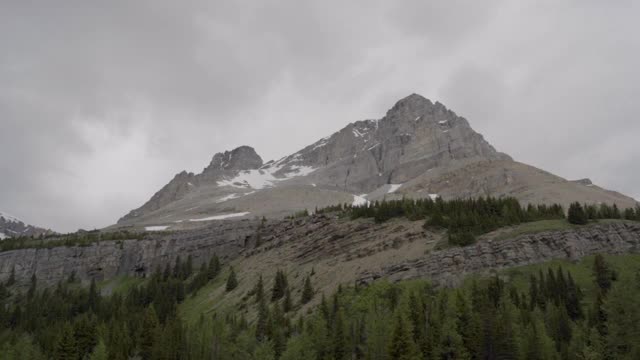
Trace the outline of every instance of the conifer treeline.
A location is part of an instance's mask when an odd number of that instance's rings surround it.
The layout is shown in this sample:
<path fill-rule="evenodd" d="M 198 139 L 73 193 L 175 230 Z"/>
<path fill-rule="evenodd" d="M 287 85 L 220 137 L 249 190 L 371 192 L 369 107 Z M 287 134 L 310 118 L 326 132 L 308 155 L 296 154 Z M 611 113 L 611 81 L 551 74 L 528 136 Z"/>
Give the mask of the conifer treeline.
<path fill-rule="evenodd" d="M 137 354 L 143 359 L 181 359 L 184 352 L 184 327 L 177 313 L 177 307 L 189 293 L 193 293 L 220 274 L 221 264 L 215 255 L 208 263 L 203 263 L 198 271 L 194 271 L 191 257 L 183 262 L 178 256 L 173 267 L 167 265 L 162 272 L 159 268 L 140 286 L 132 287 L 125 296 L 118 293 L 102 297 L 94 281 L 87 289 L 82 287 L 71 279 L 61 282 L 53 289 L 48 288 L 38 291 L 37 280 L 34 275 L 27 293 L 10 294 L 6 283 L 0 285 L 0 359 L 128 359 Z"/>
<path fill-rule="evenodd" d="M 487 233 L 505 226 L 516 225 L 522 223 L 544 220 L 565 219 L 565 212 L 560 204 L 544 205 L 532 205 L 522 206 L 517 199 L 510 197 L 501 198 L 485 197 L 468 199 L 458 199 L 445 201 L 440 198 L 434 200 L 430 198 L 420 199 L 382 200 L 355 206 L 345 204 L 327 207 L 316 211 L 318 213 L 338 212 L 353 219 L 362 218 L 373 218 L 377 222 L 383 222 L 395 217 L 405 217 L 411 220 L 425 220 L 425 228 L 434 227 L 447 229 L 450 244 L 463 246 L 474 242 L 476 236 Z M 640 205 L 635 209 L 631 208 L 620 211 L 616 205 L 582 205 L 575 203 L 569 208 L 569 222 L 576 224 L 586 224 L 589 220 L 608 219 L 623 219 L 640 221 Z"/>
<path fill-rule="evenodd" d="M 599 255 L 592 262 L 592 291 L 586 291 L 577 284 L 572 274 L 559 266 L 530 275 L 527 287 L 517 287 L 514 282 L 507 283 L 500 278 L 473 281 L 458 289 L 436 288 L 423 281 L 394 284 L 379 281 L 368 287 L 339 288 L 329 299 L 322 296 L 319 305 L 312 310 L 294 312 L 313 297 L 312 274 L 305 277 L 301 298 L 293 302 L 286 273 L 278 271 L 268 296 L 261 276 L 257 282 L 247 304 L 256 314 L 249 322 L 242 313 L 203 314 L 194 324 L 186 324 L 176 313 L 176 306 L 205 279 L 214 279 L 220 271 L 219 261 L 215 258 L 194 272 L 188 260 L 153 274 L 143 285 L 131 289 L 125 297 L 117 293 L 101 298 L 94 282 L 88 290 L 62 282 L 55 289 L 38 291 L 35 277 L 27 294 L 9 297 L 4 286 L 0 287 L 3 305 L 0 311 L 0 352 L 2 359 L 201 359 L 322 360 L 375 359 L 637 359 L 640 354 L 640 312 L 636 304 L 640 298 L 640 274 L 619 274 Z"/>
<path fill-rule="evenodd" d="M 6 251 L 25 248 L 51 248 L 61 246 L 89 246 L 96 242 L 113 240 L 117 241 L 128 240 L 139 240 L 144 239 L 148 234 L 144 232 L 134 232 L 126 230 L 103 232 L 97 231 L 79 232 L 61 235 L 60 234 L 35 237 L 24 236 L 13 238 L 7 238 L 0 242 L 0 251 Z"/>

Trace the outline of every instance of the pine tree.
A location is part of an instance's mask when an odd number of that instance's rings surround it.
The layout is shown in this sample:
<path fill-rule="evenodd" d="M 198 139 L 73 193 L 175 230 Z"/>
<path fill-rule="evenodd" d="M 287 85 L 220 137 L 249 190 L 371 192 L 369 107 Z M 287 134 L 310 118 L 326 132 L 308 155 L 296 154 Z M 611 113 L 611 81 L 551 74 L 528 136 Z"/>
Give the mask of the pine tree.
<path fill-rule="evenodd" d="M 226 291 L 229 292 L 235 289 L 238 285 L 238 281 L 234 270 L 231 266 L 229 275 L 227 279 L 226 286 Z"/>
<path fill-rule="evenodd" d="M 397 311 L 388 350 L 389 359 L 400 360 L 415 360 L 419 359 L 417 350 L 414 342 L 412 341 L 410 332 L 401 313 Z"/>
<path fill-rule="evenodd" d="M 272 291 L 272 296 L 271 300 L 274 301 L 281 299 L 285 294 L 288 284 L 285 273 L 279 269 L 276 274 L 274 283 Z"/>
<path fill-rule="evenodd" d="M 274 346 L 273 342 L 269 341 L 263 341 L 258 344 L 254 352 L 253 357 L 254 359 L 267 360 L 276 360 L 276 355 L 274 350 Z"/>
<path fill-rule="evenodd" d="M 605 294 L 608 292 L 611 287 L 613 282 L 616 278 L 616 273 L 609 266 L 606 262 L 602 254 L 597 254 L 594 259 L 593 270 L 593 275 L 595 279 L 595 282 L 599 289 Z"/>
<path fill-rule="evenodd" d="M 152 359 L 153 350 L 154 346 L 154 341 L 157 336 L 159 328 L 159 321 L 154 308 L 153 304 L 145 309 L 144 315 L 140 332 L 139 341 L 140 352 L 139 354 L 142 360 L 148 360 Z"/>
<path fill-rule="evenodd" d="M 93 350 L 93 351 L 89 357 L 89 360 L 106 360 L 108 359 L 108 355 L 106 346 L 103 340 L 99 339 L 97 344 Z"/>
<path fill-rule="evenodd" d="M 588 220 L 587 215 L 582 206 L 579 202 L 575 202 L 570 205 L 568 212 L 568 221 L 572 224 L 582 225 L 587 224 Z"/>
<path fill-rule="evenodd" d="M 97 341 L 97 334 L 96 325 L 93 320 L 89 318 L 87 314 L 83 314 L 73 325 L 73 330 L 78 354 L 89 354 L 96 345 Z"/>
<path fill-rule="evenodd" d="M 289 288 L 287 288 L 285 292 L 285 294 L 282 305 L 283 311 L 284 313 L 288 313 L 292 308 L 293 306 L 291 297 L 291 293 Z"/>
<path fill-rule="evenodd" d="M 257 341 L 264 341 L 267 337 L 269 331 L 268 330 L 270 318 L 269 310 L 264 299 L 264 297 L 258 304 L 258 317 L 256 323 L 256 327 L 255 334 Z"/>
<path fill-rule="evenodd" d="M 640 298 L 640 279 L 623 278 L 622 280 L 614 285 L 611 290 L 604 305 L 607 320 L 606 343 L 612 359 L 640 359 L 640 309 L 637 302 Z"/>
<path fill-rule="evenodd" d="M 338 311 L 335 317 L 333 333 L 333 339 L 332 343 L 333 349 L 333 359 L 338 360 L 345 360 L 347 357 L 347 347 L 345 330 L 345 326 L 343 316 L 341 311 Z"/>
<path fill-rule="evenodd" d="M 260 275 L 259 278 L 258 282 L 254 290 L 256 303 L 260 304 L 260 303 L 264 301 L 264 295 L 265 297 L 264 291 L 264 287 L 262 275 Z"/>
<path fill-rule="evenodd" d="M 60 335 L 55 345 L 54 354 L 55 352 L 55 359 L 60 360 L 77 360 L 79 356 L 77 351 L 75 338 L 73 332 L 72 328 L 67 322 L 63 327 Z"/>
<path fill-rule="evenodd" d="M 314 290 L 311 281 L 311 277 L 307 276 L 304 283 L 301 301 L 302 304 L 306 304 L 310 301 L 311 301 L 314 295 Z"/>
<path fill-rule="evenodd" d="M 565 304 L 567 312 L 572 320 L 574 321 L 583 317 L 583 311 L 581 302 L 582 298 L 582 294 L 579 288 L 575 283 L 572 277 L 570 272 L 568 272 L 567 281 L 567 289 L 566 302 Z"/>
<path fill-rule="evenodd" d="M 207 278 L 210 280 L 214 279 L 219 273 L 221 268 L 221 266 L 219 258 L 214 254 L 210 260 L 208 265 Z"/>

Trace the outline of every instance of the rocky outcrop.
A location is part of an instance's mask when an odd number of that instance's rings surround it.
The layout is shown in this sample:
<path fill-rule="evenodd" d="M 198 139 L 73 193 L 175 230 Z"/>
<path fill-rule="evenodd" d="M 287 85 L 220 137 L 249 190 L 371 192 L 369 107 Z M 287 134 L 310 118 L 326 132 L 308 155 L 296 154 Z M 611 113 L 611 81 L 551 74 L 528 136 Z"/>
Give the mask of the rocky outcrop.
<path fill-rule="evenodd" d="M 462 248 L 456 248 L 435 252 L 416 260 L 394 264 L 376 272 L 363 272 L 358 281 L 362 283 L 367 283 L 379 278 L 385 277 L 393 281 L 415 278 L 427 278 L 443 284 L 454 284 L 466 275 L 487 272 L 512 267 L 545 262 L 554 259 L 566 259 L 574 261 L 596 253 L 619 254 L 640 252 L 640 224 L 621 223 L 601 224 L 570 230 L 545 232 L 520 236 L 512 239 L 500 241 L 486 241 Z"/>
<path fill-rule="evenodd" d="M 141 240 L 104 241 L 87 246 L 60 247 L 35 249 L 24 249 L 0 252 L 0 281 L 6 280 L 14 268 L 18 284 L 26 284 L 34 273 L 40 284 L 51 285 L 67 278 L 73 273 L 84 282 L 94 278 L 99 281 L 121 275 L 138 276 L 145 276 L 159 267 L 163 268 L 166 264 L 173 264 L 178 255 L 184 260 L 190 255 L 196 265 L 209 260 L 214 253 L 224 259 L 236 258 L 244 250 L 247 239 L 255 235 L 259 222 L 250 220 L 231 222 L 225 221 L 206 228 L 164 235 L 157 235 Z"/>
<path fill-rule="evenodd" d="M 260 168 L 263 164 L 262 158 L 256 153 L 255 149 L 249 146 L 241 146 L 233 150 L 215 154 L 208 167 L 204 169 L 203 174 L 214 173 L 221 170 L 248 170 Z"/>
<path fill-rule="evenodd" d="M 5 281 L 14 268 L 19 283 L 25 285 L 34 273 L 41 283 L 51 285 L 67 278 L 73 273 L 83 281 L 109 279 L 119 275 L 145 276 L 157 269 L 173 263 L 178 255 L 184 260 L 190 255 L 196 266 L 207 260 L 215 253 L 226 261 L 239 259 L 238 266 L 245 271 L 272 271 L 281 265 L 297 269 L 316 266 L 350 272 L 334 275 L 330 282 L 356 281 L 366 283 L 383 277 L 393 280 L 428 278 L 441 283 L 455 283 L 466 275 L 559 259 L 575 260 L 597 253 L 615 254 L 640 252 L 640 223 L 620 222 L 593 225 L 561 231 L 552 231 L 520 236 L 506 240 L 482 240 L 473 246 L 436 251 L 435 245 L 446 239 L 442 233 L 425 231 L 421 222 L 397 218 L 378 225 L 370 219 L 347 220 L 333 215 L 316 215 L 307 217 L 277 221 L 265 220 L 218 221 L 204 228 L 165 234 L 156 234 L 142 240 L 105 241 L 88 246 L 58 247 L 47 249 L 26 249 L 0 252 L 0 281 Z"/>

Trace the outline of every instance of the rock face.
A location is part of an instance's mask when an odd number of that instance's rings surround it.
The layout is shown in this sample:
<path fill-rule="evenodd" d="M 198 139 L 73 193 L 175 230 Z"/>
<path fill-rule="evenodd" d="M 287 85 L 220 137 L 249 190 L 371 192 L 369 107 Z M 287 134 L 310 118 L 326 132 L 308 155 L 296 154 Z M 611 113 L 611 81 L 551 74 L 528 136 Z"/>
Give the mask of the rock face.
<path fill-rule="evenodd" d="M 469 274 L 475 274 L 517 266 L 539 263 L 554 259 L 578 260 L 586 256 L 601 253 L 613 254 L 636 253 L 640 252 L 640 224 L 611 223 L 613 224 L 591 226 L 575 230 L 553 231 L 521 236 L 509 240 L 480 242 L 474 245 L 435 252 L 420 259 L 396 264 L 384 268 L 380 271 L 362 273 L 359 283 L 367 283 L 381 277 L 397 280 L 416 278 L 428 278 L 446 284 L 454 283 Z"/>
<path fill-rule="evenodd" d="M 167 234 L 159 234 L 143 240 L 105 241 L 84 247 L 59 247 L 48 249 L 26 249 L 0 252 L 0 281 L 6 280 L 14 268 L 18 283 L 26 286 L 32 274 L 36 275 L 41 284 L 52 285 L 67 278 L 73 273 L 83 281 L 109 279 L 119 275 L 146 276 L 156 269 L 174 263 L 177 255 L 184 259 L 191 255 L 196 266 L 209 259 L 215 253 L 227 262 L 234 260 L 234 265 L 241 269 L 244 283 L 255 284 L 250 276 L 267 275 L 279 268 L 288 267 L 292 273 L 303 274 L 315 268 L 319 282 L 329 285 L 355 281 L 366 283 L 382 277 L 394 280 L 417 278 L 426 278 L 443 283 L 453 283 L 468 274 L 548 261 L 552 259 L 567 259 L 574 260 L 597 253 L 640 253 L 640 223 L 621 222 L 591 225 L 571 230 L 545 232 L 498 241 L 482 240 L 472 246 L 436 251 L 435 245 L 444 240 L 447 235 L 425 231 L 421 222 L 396 219 L 379 225 L 367 219 L 347 220 L 327 215 L 316 215 L 308 217 L 278 221 L 250 220 L 217 222 L 203 228 Z"/>
<path fill-rule="evenodd" d="M 242 146 L 230 151 L 226 151 L 223 153 L 217 153 L 213 158 L 210 164 L 203 172 L 204 174 L 217 172 L 221 170 L 248 170 L 260 168 L 263 164 L 263 160 L 255 151 L 252 147 L 246 146 Z"/>
<path fill-rule="evenodd" d="M 407 197 L 417 198 L 439 196 L 446 199 L 483 196 L 513 196 L 526 203 L 544 203 L 557 202 L 565 206 L 574 201 L 593 203 L 615 203 L 622 208 L 636 206 L 635 199 L 596 186 L 586 180 L 570 181 L 511 159 L 508 155 L 497 151 L 479 134 L 472 129 L 467 120 L 438 102 L 433 102 L 417 94 L 413 94 L 395 103 L 382 119 L 359 121 L 349 124 L 341 130 L 281 159 L 264 163 L 253 148 L 246 146 L 216 154 L 201 174 L 180 173 L 145 204 L 119 220 L 118 226 L 165 225 L 175 230 L 184 229 L 189 220 L 227 214 L 276 218 L 302 210 L 342 203 L 353 203 Z"/>
<path fill-rule="evenodd" d="M 10 215 L 0 212 L 0 240 L 11 237 L 30 236 L 38 236 L 42 235 L 53 234 L 53 231 L 46 229 L 34 226 L 27 224 L 20 220 Z"/>
<path fill-rule="evenodd" d="M 192 231 L 185 231 L 178 234 L 160 236 L 156 235 L 148 239 L 140 240 L 104 241 L 87 246 L 60 247 L 36 249 L 24 249 L 0 252 L 0 279 L 6 280 L 14 268 L 18 284 L 27 284 L 32 274 L 36 275 L 41 284 L 51 285 L 68 278 L 73 272 L 81 280 L 87 281 L 91 279 L 102 280 L 109 279 L 119 275 L 142 276 L 149 274 L 157 268 L 174 263 L 177 255 L 184 259 L 191 255 L 195 264 L 199 264 L 210 259 L 214 253 L 223 259 L 235 258 L 243 251 L 247 238 L 254 235 L 259 222 L 246 220 L 237 222 L 219 222 L 215 226 Z"/>

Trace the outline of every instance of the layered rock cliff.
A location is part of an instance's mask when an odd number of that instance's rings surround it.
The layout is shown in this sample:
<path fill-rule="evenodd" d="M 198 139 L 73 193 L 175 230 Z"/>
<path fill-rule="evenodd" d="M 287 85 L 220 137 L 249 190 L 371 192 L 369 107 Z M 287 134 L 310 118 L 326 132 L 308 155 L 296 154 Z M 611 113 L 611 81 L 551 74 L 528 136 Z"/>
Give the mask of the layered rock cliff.
<path fill-rule="evenodd" d="M 553 259 L 565 259 L 573 261 L 598 253 L 615 254 L 636 253 L 640 252 L 640 224 L 622 223 L 609 223 L 562 231 L 551 231 L 519 236 L 509 240 L 479 242 L 474 245 L 461 248 L 455 248 L 432 253 L 416 260 L 408 261 L 388 266 L 377 272 L 364 272 L 359 279 L 359 283 L 367 283 L 382 277 L 388 278 L 393 281 L 417 278 L 428 278 L 441 283 L 457 282 L 467 275 L 484 273 L 494 270 L 543 262 Z"/>
<path fill-rule="evenodd" d="M 421 221 L 395 220 L 380 224 L 361 219 L 352 221 L 325 215 L 318 215 L 298 219 L 275 221 L 251 220 L 218 222 L 205 228 L 155 236 L 142 240 L 105 241 L 84 247 L 59 247 L 48 249 L 28 249 L 0 252 L 0 281 L 5 280 L 14 268 L 18 283 L 26 284 L 34 273 L 41 283 L 51 285 L 67 278 L 73 273 L 81 280 L 105 280 L 120 275 L 145 276 L 157 269 L 173 263 L 178 255 L 185 259 L 190 255 L 196 265 L 207 260 L 215 253 L 226 261 L 232 261 L 245 274 L 266 274 L 284 266 L 296 272 L 316 270 L 327 286 L 343 282 L 357 281 L 364 283 L 383 277 L 395 280 L 420 277 L 442 282 L 456 281 L 468 274 L 559 259 L 576 260 L 595 253 L 610 253 L 614 254 L 640 252 L 640 224 L 625 222 L 602 223 L 569 230 L 544 232 L 500 241 L 483 240 L 472 246 L 437 251 L 435 245 L 447 238 L 443 233 L 424 231 Z"/>

